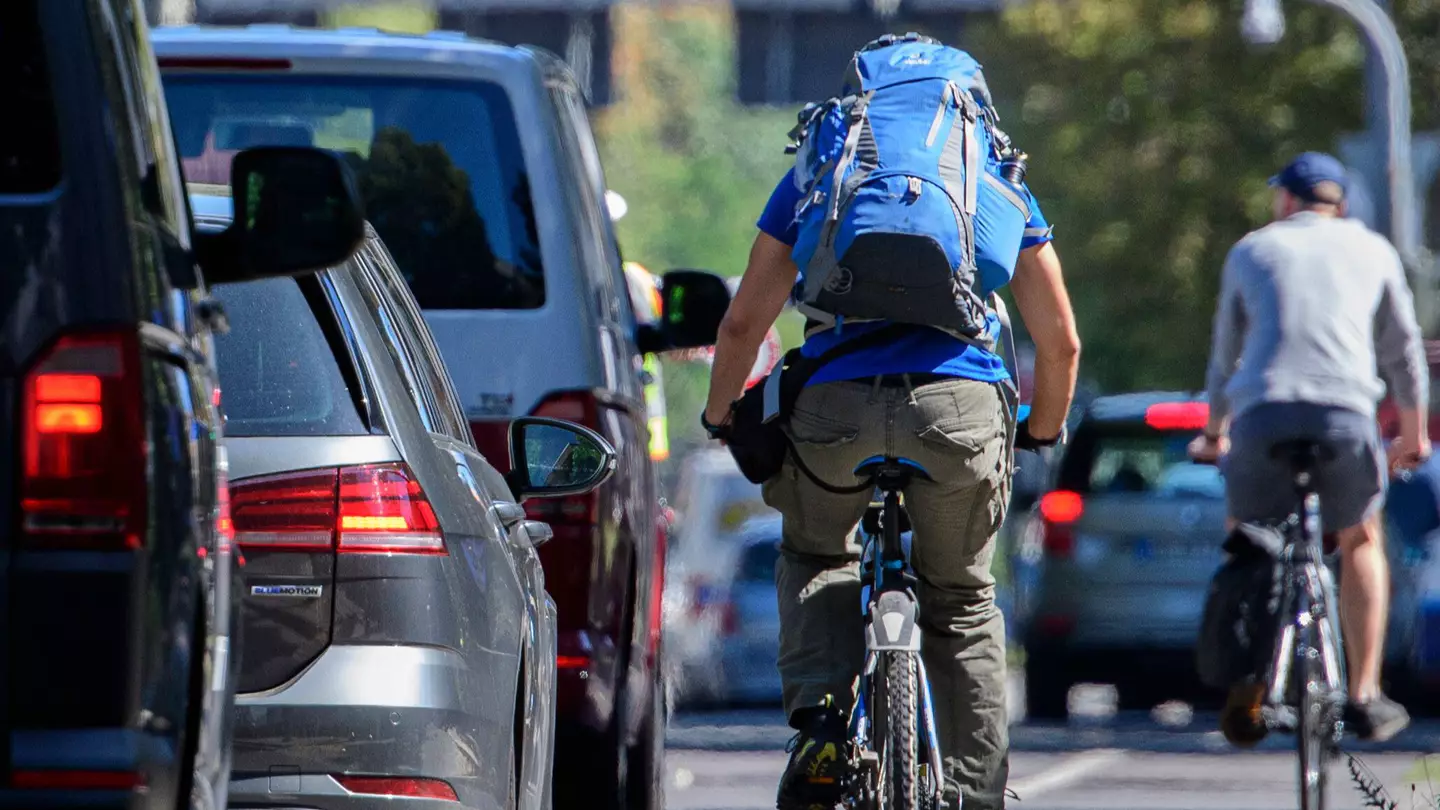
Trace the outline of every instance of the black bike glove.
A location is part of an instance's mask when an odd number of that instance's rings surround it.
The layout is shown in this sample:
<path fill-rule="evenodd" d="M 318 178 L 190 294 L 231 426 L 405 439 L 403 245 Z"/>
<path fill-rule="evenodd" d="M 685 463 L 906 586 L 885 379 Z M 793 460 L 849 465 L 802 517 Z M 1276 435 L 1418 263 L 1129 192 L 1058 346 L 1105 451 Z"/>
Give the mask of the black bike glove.
<path fill-rule="evenodd" d="M 1053 438 L 1046 440 L 1040 440 L 1029 432 L 1028 418 L 1019 421 L 1016 426 L 1015 449 L 1037 452 L 1041 449 L 1054 446 L 1062 441 L 1066 432 L 1063 426 L 1059 434 Z"/>

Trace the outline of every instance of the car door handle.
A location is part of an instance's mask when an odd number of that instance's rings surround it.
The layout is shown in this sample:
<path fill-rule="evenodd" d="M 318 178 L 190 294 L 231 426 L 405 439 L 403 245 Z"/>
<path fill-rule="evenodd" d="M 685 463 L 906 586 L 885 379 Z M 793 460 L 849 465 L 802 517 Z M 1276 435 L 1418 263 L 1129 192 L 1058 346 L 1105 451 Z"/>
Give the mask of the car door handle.
<path fill-rule="evenodd" d="M 526 534 L 534 548 L 538 548 L 553 538 L 554 534 L 552 527 L 547 523 L 541 521 L 527 520 L 523 525 Z"/>
<path fill-rule="evenodd" d="M 506 530 L 511 529 L 525 519 L 526 515 L 524 508 L 519 504 L 511 502 L 495 502 L 492 507 L 492 511 L 496 518 Z"/>

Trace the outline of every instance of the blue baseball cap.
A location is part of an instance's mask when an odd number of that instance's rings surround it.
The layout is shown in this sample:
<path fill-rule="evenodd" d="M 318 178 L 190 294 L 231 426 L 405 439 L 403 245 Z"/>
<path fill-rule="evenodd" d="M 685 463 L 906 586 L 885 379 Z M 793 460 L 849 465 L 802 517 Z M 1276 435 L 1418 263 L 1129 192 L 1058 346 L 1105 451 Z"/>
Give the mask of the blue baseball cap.
<path fill-rule="evenodd" d="M 1272 187 L 1282 187 L 1299 198 L 1313 202 L 1319 202 L 1314 195 L 1314 190 L 1317 185 L 1327 182 L 1336 184 L 1341 190 L 1343 196 L 1347 190 L 1347 170 L 1339 160 L 1328 154 L 1317 152 L 1305 152 L 1293 159 L 1281 172 L 1270 179 L 1268 184 Z M 1324 202 L 1339 202 L 1328 200 Z"/>

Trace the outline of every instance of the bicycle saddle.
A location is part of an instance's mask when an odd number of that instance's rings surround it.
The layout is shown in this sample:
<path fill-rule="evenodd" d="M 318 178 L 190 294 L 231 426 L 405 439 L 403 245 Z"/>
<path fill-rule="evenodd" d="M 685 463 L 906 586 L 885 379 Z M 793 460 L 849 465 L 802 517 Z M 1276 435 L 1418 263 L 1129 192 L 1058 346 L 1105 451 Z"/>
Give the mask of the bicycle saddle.
<path fill-rule="evenodd" d="M 889 458 L 877 455 L 864 460 L 854 468 L 853 473 L 857 478 L 874 480 L 881 489 L 901 490 L 908 484 L 913 476 L 926 481 L 934 481 L 929 473 L 917 462 L 904 458 Z"/>

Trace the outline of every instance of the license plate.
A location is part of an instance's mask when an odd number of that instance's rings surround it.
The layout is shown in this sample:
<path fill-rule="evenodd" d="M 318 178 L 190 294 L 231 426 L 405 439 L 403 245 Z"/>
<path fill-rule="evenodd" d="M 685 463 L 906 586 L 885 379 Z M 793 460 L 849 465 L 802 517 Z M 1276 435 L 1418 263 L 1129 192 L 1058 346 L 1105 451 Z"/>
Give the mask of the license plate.
<path fill-rule="evenodd" d="M 1153 561 L 1194 560 L 1207 559 L 1214 553 L 1214 549 L 1203 545 L 1187 542 L 1159 542 L 1145 538 L 1133 540 L 1132 549 L 1134 557 L 1140 562 Z"/>

